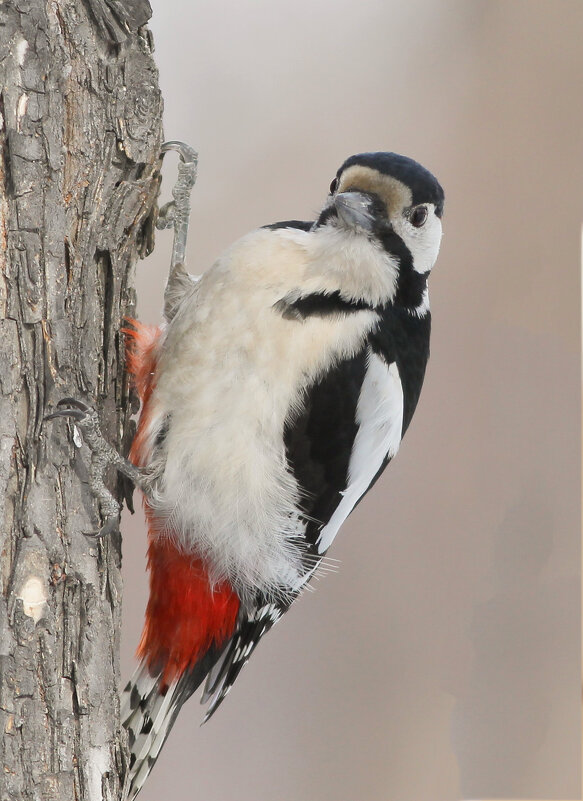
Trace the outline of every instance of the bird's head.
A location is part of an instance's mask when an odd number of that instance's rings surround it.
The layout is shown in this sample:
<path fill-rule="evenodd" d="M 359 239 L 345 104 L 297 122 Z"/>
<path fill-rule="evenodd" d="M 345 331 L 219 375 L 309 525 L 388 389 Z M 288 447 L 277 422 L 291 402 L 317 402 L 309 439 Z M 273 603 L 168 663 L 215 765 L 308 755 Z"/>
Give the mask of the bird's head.
<path fill-rule="evenodd" d="M 419 307 L 426 287 L 427 277 L 437 258 L 442 235 L 441 219 L 444 205 L 444 193 L 438 181 L 429 171 L 412 159 L 390 152 L 374 152 L 351 156 L 343 163 L 331 184 L 329 198 L 315 226 L 331 226 L 358 235 L 363 235 L 376 242 L 398 263 L 398 280 L 395 301 L 409 307 Z"/>

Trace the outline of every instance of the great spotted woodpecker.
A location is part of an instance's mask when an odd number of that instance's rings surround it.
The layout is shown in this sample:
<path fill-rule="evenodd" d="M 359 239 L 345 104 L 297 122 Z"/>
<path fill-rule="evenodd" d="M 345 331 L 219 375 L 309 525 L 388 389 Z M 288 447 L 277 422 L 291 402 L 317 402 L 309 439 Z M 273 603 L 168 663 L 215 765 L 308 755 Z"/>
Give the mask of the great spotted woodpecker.
<path fill-rule="evenodd" d="M 427 281 L 440 247 L 444 194 L 437 179 L 417 162 L 397 154 L 380 152 L 352 156 L 339 168 L 322 211 L 314 222 L 286 221 L 255 230 L 232 245 L 198 281 L 183 272 L 166 299 L 165 324 L 157 330 L 136 324 L 129 331 L 129 366 L 142 403 L 138 429 L 129 459 L 142 470 L 149 535 L 150 596 L 138 655 L 141 663 L 124 693 L 124 719 L 132 750 L 130 798 L 134 798 L 146 779 L 184 702 L 206 680 L 202 701 L 207 704 L 205 721 L 214 713 L 262 637 L 287 610 L 319 568 L 341 525 L 396 453 L 417 405 L 429 353 L 430 317 Z"/>

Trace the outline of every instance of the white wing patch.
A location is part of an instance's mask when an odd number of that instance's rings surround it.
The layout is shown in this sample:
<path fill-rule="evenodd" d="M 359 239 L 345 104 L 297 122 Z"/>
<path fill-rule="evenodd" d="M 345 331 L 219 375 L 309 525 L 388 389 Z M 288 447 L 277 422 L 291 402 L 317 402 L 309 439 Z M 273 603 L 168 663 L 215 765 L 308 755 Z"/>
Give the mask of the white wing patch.
<path fill-rule="evenodd" d="M 401 441 L 403 420 L 403 390 L 396 361 L 387 366 L 383 359 L 369 350 L 368 365 L 357 405 L 356 418 L 359 426 L 349 463 L 348 476 L 348 485 L 339 504 L 327 525 L 321 530 L 318 542 L 318 552 L 323 553 L 329 548 L 339 529 L 361 497 L 366 491 L 386 458 L 392 458 L 397 452 Z"/>

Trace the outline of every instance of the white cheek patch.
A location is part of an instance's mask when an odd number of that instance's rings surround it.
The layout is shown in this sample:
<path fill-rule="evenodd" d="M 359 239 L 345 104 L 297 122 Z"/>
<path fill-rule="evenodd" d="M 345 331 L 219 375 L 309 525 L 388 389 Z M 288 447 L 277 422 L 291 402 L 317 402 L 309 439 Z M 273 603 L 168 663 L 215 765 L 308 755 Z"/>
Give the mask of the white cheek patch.
<path fill-rule="evenodd" d="M 427 221 L 421 228 L 416 228 L 402 215 L 391 221 L 396 232 L 402 239 L 411 253 L 413 262 L 413 269 L 420 274 L 429 272 L 435 264 L 439 252 L 442 236 L 442 228 L 441 221 L 434 213 L 434 204 L 427 204 L 429 213 Z"/>

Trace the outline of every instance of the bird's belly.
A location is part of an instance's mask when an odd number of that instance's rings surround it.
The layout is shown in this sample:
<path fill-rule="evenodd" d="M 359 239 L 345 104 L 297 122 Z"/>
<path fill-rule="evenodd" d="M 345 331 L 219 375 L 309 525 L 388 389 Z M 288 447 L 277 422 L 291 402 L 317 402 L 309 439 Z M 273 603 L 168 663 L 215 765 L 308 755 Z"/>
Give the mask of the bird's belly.
<path fill-rule="evenodd" d="M 242 595 L 260 590 L 272 596 L 296 591 L 302 583 L 302 562 L 303 522 L 299 513 L 299 487 L 287 464 L 283 435 L 286 418 L 302 401 L 303 391 L 332 361 L 353 355 L 376 320 L 375 314 L 366 311 L 332 320 L 310 319 L 303 322 L 284 320 L 271 307 L 260 309 L 244 317 L 240 311 L 202 320 L 183 335 L 180 345 L 190 367 L 188 374 L 176 372 L 176 359 L 169 359 L 167 370 L 163 363 L 157 380 L 156 399 L 158 417 L 171 415 L 171 424 L 163 444 L 165 463 L 157 488 L 156 511 L 184 548 L 204 557 L 215 581 L 227 578 Z"/>

